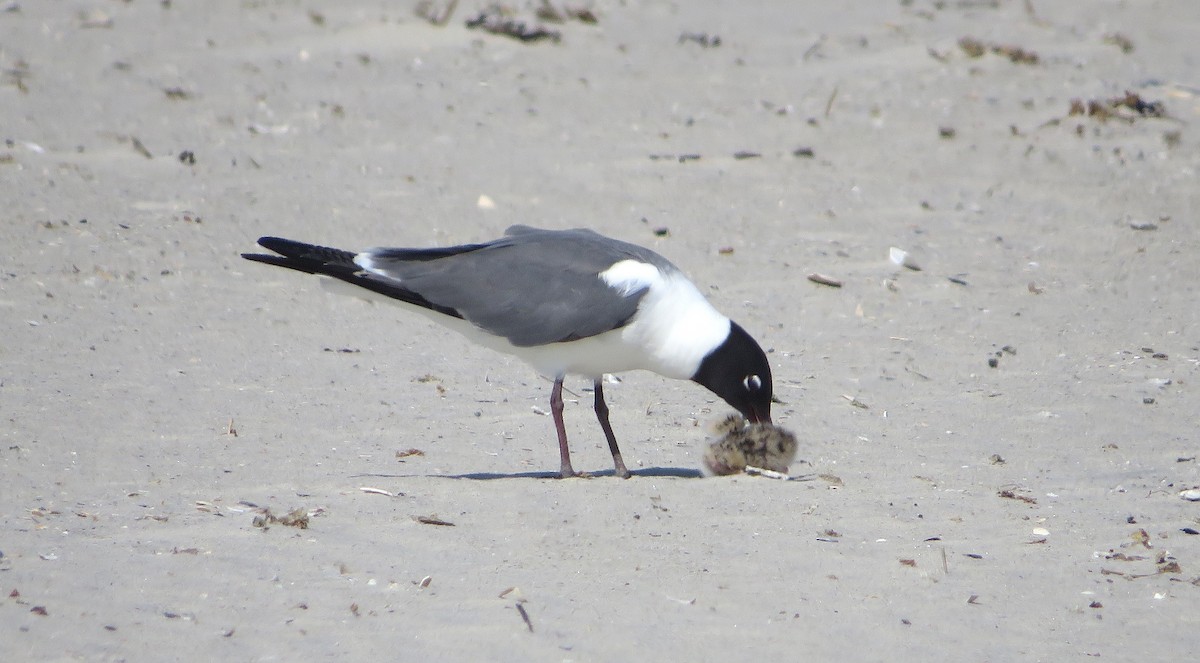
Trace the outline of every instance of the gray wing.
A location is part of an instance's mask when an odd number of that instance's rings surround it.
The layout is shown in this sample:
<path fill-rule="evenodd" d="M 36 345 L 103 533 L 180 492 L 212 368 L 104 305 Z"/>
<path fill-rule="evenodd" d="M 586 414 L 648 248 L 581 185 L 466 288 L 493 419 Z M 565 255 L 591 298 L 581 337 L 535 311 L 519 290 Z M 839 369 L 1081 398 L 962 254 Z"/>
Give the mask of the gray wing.
<path fill-rule="evenodd" d="M 665 272 L 676 270 L 673 265 L 657 254 L 641 247 L 607 238 L 588 230 L 550 231 L 515 225 L 500 239 L 484 244 L 438 249 L 370 249 L 359 260 L 375 277 L 391 281 L 399 288 L 414 293 L 438 309 L 449 309 L 487 332 L 506 338 L 516 346 L 530 346 L 582 339 L 619 328 L 634 316 L 645 290 L 623 294 L 609 287 L 598 275 L 618 261 L 632 259 L 650 263 Z"/>

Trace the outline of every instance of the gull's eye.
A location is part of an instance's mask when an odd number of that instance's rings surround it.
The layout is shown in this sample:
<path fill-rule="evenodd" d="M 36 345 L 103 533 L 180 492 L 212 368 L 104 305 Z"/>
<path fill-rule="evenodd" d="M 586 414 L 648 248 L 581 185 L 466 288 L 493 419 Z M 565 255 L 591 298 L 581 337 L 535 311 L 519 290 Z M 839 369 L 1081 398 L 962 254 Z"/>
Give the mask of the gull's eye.
<path fill-rule="evenodd" d="M 743 383 L 744 387 L 749 391 L 758 391 L 762 386 L 762 382 L 759 376 L 755 375 L 749 375 L 744 378 Z"/>

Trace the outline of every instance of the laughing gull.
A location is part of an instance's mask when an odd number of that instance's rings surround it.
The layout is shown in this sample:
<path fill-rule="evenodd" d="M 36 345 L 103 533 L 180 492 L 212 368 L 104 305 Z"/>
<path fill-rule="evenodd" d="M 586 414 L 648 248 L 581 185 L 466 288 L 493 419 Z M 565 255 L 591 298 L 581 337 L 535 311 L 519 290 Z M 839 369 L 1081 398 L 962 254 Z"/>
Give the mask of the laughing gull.
<path fill-rule="evenodd" d="M 649 370 L 669 378 L 693 380 L 713 392 L 752 422 L 769 423 L 773 389 L 770 365 L 760 345 L 740 326 L 717 311 L 675 265 L 649 249 L 603 236 L 587 229 L 546 230 L 516 225 L 507 230 L 504 237 L 489 242 L 437 248 L 375 248 L 356 253 L 273 237 L 259 238 L 258 244 L 280 255 L 242 254 L 247 259 L 329 277 L 358 287 L 361 295 L 377 294 L 413 309 L 487 347 L 519 357 L 554 380 L 550 403 L 559 442 L 562 478 L 574 476 L 563 418 L 562 382 L 567 374 L 578 374 L 594 380 L 594 410 L 609 444 L 617 477 L 629 477 L 610 424 L 602 386 L 602 374 L 637 369 Z"/>

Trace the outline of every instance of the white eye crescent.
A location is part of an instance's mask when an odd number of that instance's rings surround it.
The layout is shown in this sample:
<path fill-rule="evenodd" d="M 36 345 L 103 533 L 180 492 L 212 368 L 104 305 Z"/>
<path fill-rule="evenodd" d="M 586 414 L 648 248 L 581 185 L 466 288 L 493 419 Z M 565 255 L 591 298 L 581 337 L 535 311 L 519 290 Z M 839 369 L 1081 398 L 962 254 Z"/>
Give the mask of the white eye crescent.
<path fill-rule="evenodd" d="M 762 386 L 762 382 L 759 376 L 755 375 L 749 375 L 744 378 L 743 383 L 744 387 L 749 391 L 758 391 Z"/>

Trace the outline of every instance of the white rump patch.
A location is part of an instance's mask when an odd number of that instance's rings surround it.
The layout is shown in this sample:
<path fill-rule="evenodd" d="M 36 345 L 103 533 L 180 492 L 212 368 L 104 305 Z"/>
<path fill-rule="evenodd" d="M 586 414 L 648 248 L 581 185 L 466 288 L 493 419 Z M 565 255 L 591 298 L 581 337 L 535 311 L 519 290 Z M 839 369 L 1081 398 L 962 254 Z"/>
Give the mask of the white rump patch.
<path fill-rule="evenodd" d="M 626 259 L 616 263 L 599 275 L 604 282 L 623 296 L 628 296 L 637 292 L 648 289 L 655 285 L 663 283 L 663 277 L 658 268 L 651 264 L 631 259 Z"/>

